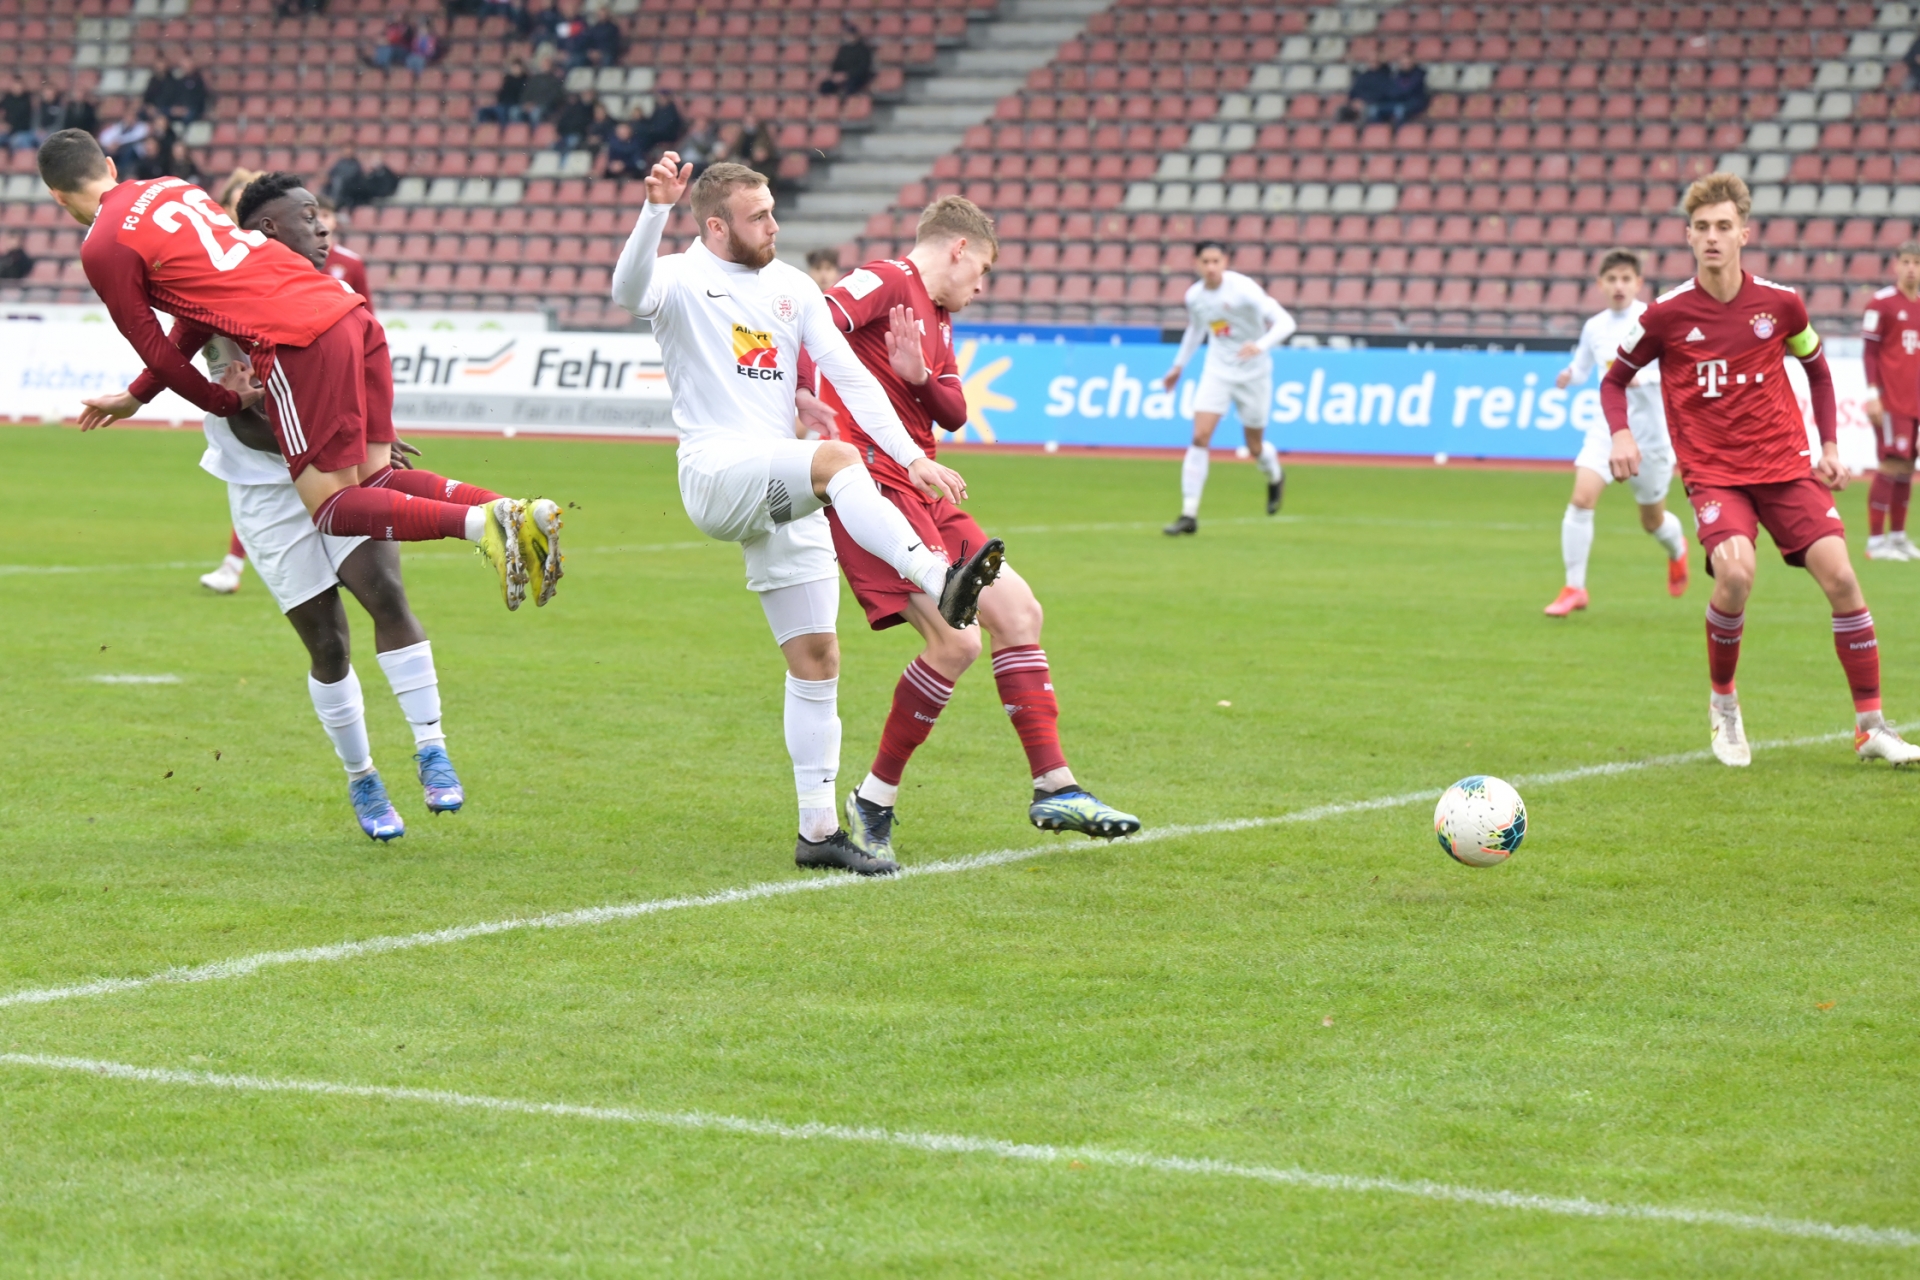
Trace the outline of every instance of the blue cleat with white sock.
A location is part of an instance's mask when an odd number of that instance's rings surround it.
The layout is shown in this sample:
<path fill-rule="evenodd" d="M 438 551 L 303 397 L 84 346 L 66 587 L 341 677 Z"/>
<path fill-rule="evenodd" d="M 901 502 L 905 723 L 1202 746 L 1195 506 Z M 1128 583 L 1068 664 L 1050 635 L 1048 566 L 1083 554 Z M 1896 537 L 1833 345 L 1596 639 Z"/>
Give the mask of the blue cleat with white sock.
<path fill-rule="evenodd" d="M 435 744 L 420 748 L 416 755 L 419 779 L 423 788 L 426 807 L 432 813 L 449 813 L 459 811 L 464 802 L 464 791 L 443 745 Z"/>
<path fill-rule="evenodd" d="M 404 822 L 393 806 L 378 773 L 374 771 L 350 782 L 349 795 L 361 828 L 370 838 L 384 842 L 403 836 L 405 832 Z"/>

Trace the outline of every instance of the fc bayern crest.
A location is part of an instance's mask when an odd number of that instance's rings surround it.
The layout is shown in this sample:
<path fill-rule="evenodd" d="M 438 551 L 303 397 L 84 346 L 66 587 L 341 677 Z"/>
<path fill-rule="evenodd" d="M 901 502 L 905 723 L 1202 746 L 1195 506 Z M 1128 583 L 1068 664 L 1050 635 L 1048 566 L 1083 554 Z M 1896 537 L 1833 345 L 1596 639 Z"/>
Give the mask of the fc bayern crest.
<path fill-rule="evenodd" d="M 798 311 L 797 301 L 789 295 L 780 295 L 773 300 L 772 307 L 776 318 L 784 322 L 791 322 L 797 317 Z"/>
<path fill-rule="evenodd" d="M 1721 505 L 1717 502 L 1709 502 L 1702 505 L 1698 513 L 1699 522 L 1704 525 L 1709 525 L 1717 522 L 1721 515 Z"/>
<path fill-rule="evenodd" d="M 1770 314 L 1762 313 L 1753 317 L 1752 325 L 1756 338 L 1764 341 L 1770 339 L 1776 331 L 1776 319 Z"/>

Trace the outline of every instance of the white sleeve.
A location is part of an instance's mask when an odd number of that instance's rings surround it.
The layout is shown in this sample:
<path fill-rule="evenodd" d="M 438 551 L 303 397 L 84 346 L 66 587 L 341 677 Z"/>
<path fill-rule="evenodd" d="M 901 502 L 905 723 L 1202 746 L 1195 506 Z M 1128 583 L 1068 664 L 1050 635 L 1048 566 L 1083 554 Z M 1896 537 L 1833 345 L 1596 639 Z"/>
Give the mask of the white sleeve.
<path fill-rule="evenodd" d="M 1596 364 L 1592 352 L 1592 344 L 1589 340 L 1587 327 L 1583 327 L 1581 337 L 1572 351 L 1569 369 L 1572 383 L 1577 384 L 1584 382 L 1594 371 Z"/>
<path fill-rule="evenodd" d="M 1205 335 L 1205 330 L 1192 315 L 1189 308 L 1189 320 L 1173 363 L 1175 367 L 1184 368 L 1198 349 Z"/>
<path fill-rule="evenodd" d="M 638 318 L 654 315 L 665 300 L 667 281 L 657 267 L 659 245 L 672 208 L 648 202 L 643 208 L 613 270 L 611 294 L 613 301 Z"/>
<path fill-rule="evenodd" d="M 1297 329 L 1297 323 L 1288 311 L 1271 296 L 1255 286 L 1259 309 L 1268 326 L 1263 334 L 1254 342 L 1261 350 L 1269 350 L 1292 335 Z"/>
<path fill-rule="evenodd" d="M 820 373 L 828 379 L 857 424 L 877 445 L 905 468 L 926 456 L 901 423 L 883 389 L 854 353 L 830 314 L 824 297 L 816 291 L 801 303 L 806 312 L 802 341 Z"/>

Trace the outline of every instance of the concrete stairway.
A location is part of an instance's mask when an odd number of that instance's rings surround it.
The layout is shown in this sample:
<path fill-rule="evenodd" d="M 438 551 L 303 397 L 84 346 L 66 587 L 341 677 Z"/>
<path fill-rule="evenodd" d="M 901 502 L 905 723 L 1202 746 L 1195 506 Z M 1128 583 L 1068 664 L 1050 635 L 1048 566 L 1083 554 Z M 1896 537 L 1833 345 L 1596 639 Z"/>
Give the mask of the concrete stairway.
<path fill-rule="evenodd" d="M 1021 87 L 1028 72 L 1049 62 L 1061 44 L 1081 33 L 1088 17 L 1107 8 L 1111 0 L 1007 0 L 998 19 L 971 24 L 966 45 L 943 53 L 937 73 L 909 83 L 905 102 L 878 111 L 871 131 L 846 138 L 839 159 L 814 174 L 807 191 L 779 211 L 781 256 L 799 263 L 812 248 L 834 247 L 859 236 L 869 216 L 890 206 L 902 185 L 925 176 L 935 159 L 960 144 L 966 128 L 989 117 L 997 101 Z"/>

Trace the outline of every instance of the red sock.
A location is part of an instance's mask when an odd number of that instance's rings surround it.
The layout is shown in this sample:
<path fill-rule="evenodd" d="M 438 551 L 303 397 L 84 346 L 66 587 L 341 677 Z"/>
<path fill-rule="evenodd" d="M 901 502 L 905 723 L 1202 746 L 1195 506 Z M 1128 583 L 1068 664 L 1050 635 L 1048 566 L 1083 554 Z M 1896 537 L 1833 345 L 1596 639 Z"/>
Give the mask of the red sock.
<path fill-rule="evenodd" d="M 1891 478 L 1884 472 L 1876 471 L 1870 483 L 1868 502 L 1870 536 L 1877 537 L 1883 535 L 1894 501 L 1894 486 Z"/>
<path fill-rule="evenodd" d="M 1912 489 L 1912 478 L 1909 474 L 1890 478 L 1891 496 L 1891 507 L 1888 518 L 1889 530 L 1896 533 L 1905 531 L 1908 508 Z"/>
<path fill-rule="evenodd" d="M 1881 710 L 1880 675 L 1876 636 L 1870 611 L 1863 609 L 1849 614 L 1835 614 L 1832 621 L 1836 652 L 1845 671 L 1857 713 Z"/>
<path fill-rule="evenodd" d="M 896 687 L 891 709 L 883 728 L 880 746 L 870 771 L 882 782 L 898 787 L 905 766 L 916 748 L 925 741 L 954 690 L 954 684 L 919 657 L 905 669 Z"/>
<path fill-rule="evenodd" d="M 244 546 L 239 538 L 236 530 L 230 530 L 229 555 L 244 560 L 247 554 Z"/>
<path fill-rule="evenodd" d="M 384 541 L 423 541 L 465 537 L 468 506 L 418 497 L 385 489 L 355 486 L 341 489 L 325 500 L 314 514 L 314 524 L 321 532 L 335 536 L 365 536 Z"/>
<path fill-rule="evenodd" d="M 367 487 L 386 488 L 400 493 L 470 506 L 483 504 L 504 496 L 482 488 L 420 470 L 398 470 L 388 467 L 362 483 Z"/>
<path fill-rule="evenodd" d="M 1058 707 L 1044 650 L 1035 644 L 1001 649 L 993 653 L 993 669 L 999 696 L 1028 756 L 1032 776 L 1038 778 L 1054 770 L 1067 766 L 1058 738 Z"/>
<path fill-rule="evenodd" d="M 1734 693 L 1734 680 L 1744 622 L 1744 613 L 1729 616 L 1719 612 L 1709 605 L 1706 612 L 1706 626 L 1709 643 L 1709 664 L 1711 685 L 1714 692 L 1726 695 Z"/>

